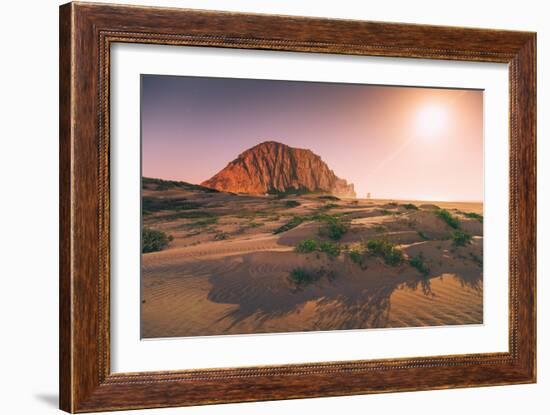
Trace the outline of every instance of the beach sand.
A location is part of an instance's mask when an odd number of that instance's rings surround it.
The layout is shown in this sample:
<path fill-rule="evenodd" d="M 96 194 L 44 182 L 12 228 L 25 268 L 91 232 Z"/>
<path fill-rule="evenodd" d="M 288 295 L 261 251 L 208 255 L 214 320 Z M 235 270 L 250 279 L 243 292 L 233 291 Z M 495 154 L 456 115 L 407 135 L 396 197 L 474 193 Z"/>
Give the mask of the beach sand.
<path fill-rule="evenodd" d="M 174 238 L 165 250 L 142 255 L 141 295 L 141 333 L 143 338 L 196 336 L 354 329 L 479 324 L 483 322 L 483 282 L 482 278 L 483 234 L 482 216 L 482 203 L 375 200 L 342 200 L 315 194 L 279 198 L 274 196 L 250 196 L 211 192 L 198 188 L 158 185 L 153 182 L 144 186 L 144 226 L 164 231 Z M 345 218 L 348 228 L 337 242 L 342 250 L 337 256 L 323 252 L 298 253 L 295 248 L 304 239 L 323 239 L 323 220 L 314 219 L 320 215 Z M 372 239 L 388 241 L 403 253 L 403 261 L 392 266 L 379 256 L 364 253 L 359 264 L 350 257 L 349 251 L 359 249 Z M 459 247 L 450 236 L 455 229 L 436 214 L 440 208 L 445 209 L 458 221 L 458 229 L 473 238 Z M 298 283 L 290 276 L 297 268 L 315 276 L 315 280 Z M 274 231 L 298 217 L 302 221 L 291 229 L 278 233 Z M 426 271 L 410 266 L 409 259 L 421 257 Z"/>

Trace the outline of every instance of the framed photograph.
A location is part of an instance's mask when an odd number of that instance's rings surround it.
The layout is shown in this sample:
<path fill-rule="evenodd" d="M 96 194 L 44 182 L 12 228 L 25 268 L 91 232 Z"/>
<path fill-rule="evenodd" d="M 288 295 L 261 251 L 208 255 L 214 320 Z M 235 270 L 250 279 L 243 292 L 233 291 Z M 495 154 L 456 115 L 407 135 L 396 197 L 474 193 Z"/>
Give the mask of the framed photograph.
<path fill-rule="evenodd" d="M 524 32 L 96 4 L 70 3 L 60 7 L 60 407 L 68 413 L 527 383 L 536 381 L 535 267 L 536 253 L 536 34 Z"/>

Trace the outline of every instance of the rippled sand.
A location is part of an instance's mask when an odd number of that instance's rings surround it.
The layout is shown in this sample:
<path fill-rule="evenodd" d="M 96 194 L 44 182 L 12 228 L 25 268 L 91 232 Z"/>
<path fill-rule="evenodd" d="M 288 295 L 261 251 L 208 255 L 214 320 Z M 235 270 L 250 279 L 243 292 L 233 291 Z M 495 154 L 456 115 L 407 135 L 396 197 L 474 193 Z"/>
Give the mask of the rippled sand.
<path fill-rule="evenodd" d="M 482 260 L 483 228 L 481 222 L 461 216 L 461 212 L 482 212 L 482 204 L 446 204 L 445 209 L 455 209 L 462 228 L 475 236 L 472 243 L 462 248 L 442 237 L 450 232 L 446 224 L 434 215 L 432 206 L 426 205 L 419 210 L 407 211 L 383 201 L 361 201 L 353 205 L 340 201 L 335 209 L 352 209 L 352 229 L 342 239 L 342 244 L 352 244 L 383 232 L 385 238 L 399 245 L 407 257 L 423 254 L 430 268 L 429 275 L 423 275 L 409 265 L 389 266 L 378 258 L 369 259 L 365 267 L 360 267 L 345 254 L 332 258 L 323 253 L 298 254 L 293 250 L 297 242 L 318 232 L 314 224 L 306 222 L 289 231 L 274 236 L 272 230 L 289 220 L 281 213 L 273 212 L 271 199 L 251 198 L 244 201 L 254 206 L 254 213 L 270 207 L 269 215 L 252 218 L 238 214 L 246 203 L 223 196 L 226 200 L 222 208 L 213 203 L 215 209 L 227 209 L 213 228 L 181 232 L 182 220 L 161 221 L 156 217 L 145 219 L 148 226 L 161 224 L 162 229 L 175 235 L 175 240 L 166 250 L 142 255 L 142 338 L 304 331 L 476 324 L 483 323 Z M 320 279 L 311 284 L 295 285 L 288 274 L 297 267 L 319 270 Z M 316 209 L 321 202 L 305 197 L 297 212 Z M 419 230 L 431 235 L 429 240 L 419 237 Z M 241 230 L 250 220 L 261 223 Z M 226 234 L 224 240 L 215 240 L 220 231 Z M 399 215 L 387 215 L 388 210 L 400 210 Z M 222 197 L 215 195 L 208 200 L 214 201 Z"/>

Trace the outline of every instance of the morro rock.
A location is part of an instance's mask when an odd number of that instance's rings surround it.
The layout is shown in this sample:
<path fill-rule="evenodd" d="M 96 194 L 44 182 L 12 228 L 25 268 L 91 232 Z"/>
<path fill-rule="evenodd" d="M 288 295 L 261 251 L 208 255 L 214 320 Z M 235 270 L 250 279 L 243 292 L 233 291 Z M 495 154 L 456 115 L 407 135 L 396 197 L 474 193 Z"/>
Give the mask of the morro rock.
<path fill-rule="evenodd" d="M 315 191 L 326 192 L 342 198 L 356 198 L 353 184 L 348 184 L 346 180 L 337 177 L 334 173 L 320 157 L 307 149 L 294 148 L 274 141 L 266 141 L 243 152 L 223 169 L 211 178 L 201 183 L 202 186 L 226 192 L 257 194 L 293 192 L 311 192 Z"/>

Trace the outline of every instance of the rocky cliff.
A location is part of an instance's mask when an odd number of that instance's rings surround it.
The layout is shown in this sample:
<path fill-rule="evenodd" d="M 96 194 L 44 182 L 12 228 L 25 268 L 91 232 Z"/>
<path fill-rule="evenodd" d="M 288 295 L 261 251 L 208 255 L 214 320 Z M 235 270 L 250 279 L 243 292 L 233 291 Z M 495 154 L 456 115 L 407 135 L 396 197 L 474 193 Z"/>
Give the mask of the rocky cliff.
<path fill-rule="evenodd" d="M 353 184 L 348 184 L 345 179 L 338 178 L 322 159 L 310 150 L 294 148 L 274 141 L 268 141 L 257 145 L 243 152 L 223 169 L 211 178 L 205 181 L 200 185 L 221 191 L 238 193 L 259 194 L 273 193 L 318 191 L 325 192 L 344 198 L 356 198 Z"/>

